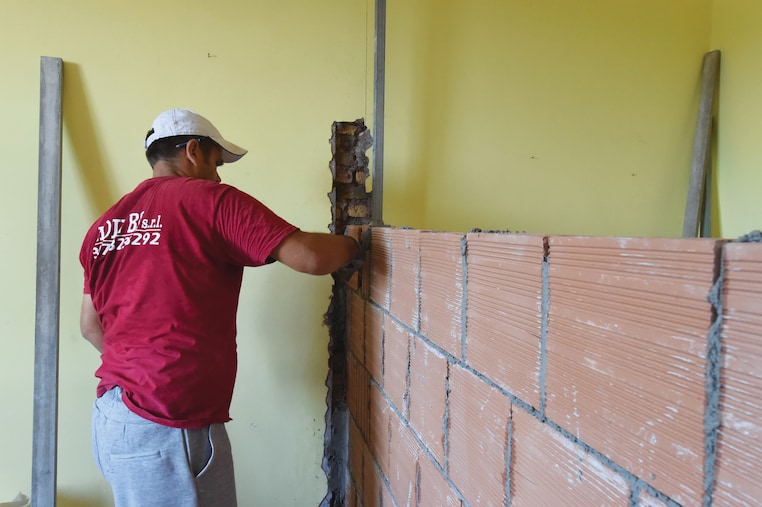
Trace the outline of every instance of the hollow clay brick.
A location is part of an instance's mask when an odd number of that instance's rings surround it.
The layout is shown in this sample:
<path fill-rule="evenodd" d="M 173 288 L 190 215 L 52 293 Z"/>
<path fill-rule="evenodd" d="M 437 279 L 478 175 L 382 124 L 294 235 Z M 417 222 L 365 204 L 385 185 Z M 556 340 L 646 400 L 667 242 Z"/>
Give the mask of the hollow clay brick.
<path fill-rule="evenodd" d="M 371 244 L 369 256 L 369 276 L 370 280 L 369 291 L 369 297 L 380 306 L 386 310 L 389 310 L 390 298 L 390 287 L 392 272 L 391 243 L 391 229 L 384 227 L 373 227 L 371 230 Z"/>
<path fill-rule="evenodd" d="M 463 235 L 450 233 L 423 232 L 420 236 L 421 251 L 420 330 L 423 335 L 455 357 L 461 357 L 463 309 L 463 272 L 462 243 Z"/>
<path fill-rule="evenodd" d="M 541 405 L 539 381 L 541 362 L 542 296 L 542 265 L 544 253 L 544 236 L 489 233 L 472 233 L 467 236 L 467 322 L 466 355 L 468 363 L 500 386 L 537 408 Z"/>
<path fill-rule="evenodd" d="M 382 487 L 381 496 L 381 507 L 395 507 L 394 501 L 392 495 L 390 488 L 385 483 Z M 363 507 L 368 507 L 367 505 Z M 374 506 L 369 506 L 372 507 Z"/>
<path fill-rule="evenodd" d="M 714 504 L 731 506 L 758 505 L 762 498 L 762 392 L 762 243 L 729 243 L 724 246 L 724 281 L 722 297 L 723 323 L 721 335 L 722 355 L 720 410 L 720 427 L 718 442 Z"/>
<path fill-rule="evenodd" d="M 363 505 L 366 506 L 378 505 L 380 502 L 381 489 L 383 480 L 374 463 L 374 461 L 367 447 L 365 447 L 363 457 L 363 474 L 364 478 L 363 489 Z"/>
<path fill-rule="evenodd" d="M 459 498 L 456 492 L 454 492 L 444 478 L 442 474 L 430 459 L 426 456 L 422 456 L 419 460 L 419 506 L 425 506 L 448 507 L 461 507 L 462 503 Z"/>
<path fill-rule="evenodd" d="M 370 297 L 370 287 L 371 255 L 369 250 L 367 250 L 360 269 L 354 277 L 359 278 L 361 296 L 369 301 Z M 362 226 L 363 231 L 369 228 L 369 226 Z"/>
<path fill-rule="evenodd" d="M 440 465 L 444 467 L 444 434 L 443 425 L 445 421 L 447 368 L 447 361 L 441 354 L 418 338 L 413 338 L 411 342 L 410 359 L 410 384 L 409 417 L 410 423 L 424 444 L 436 458 Z"/>
<path fill-rule="evenodd" d="M 365 364 L 365 328 L 364 322 L 365 316 L 365 302 L 357 293 L 349 293 L 348 300 L 349 309 L 348 316 L 349 329 L 348 330 L 348 340 L 350 349 L 362 364 Z"/>
<path fill-rule="evenodd" d="M 370 427 L 369 412 L 370 377 L 367 371 L 357 359 L 352 354 L 348 354 L 347 397 L 349 410 L 359 429 L 363 439 L 369 438 L 369 425 Z"/>
<path fill-rule="evenodd" d="M 568 431 L 674 500 L 685 505 L 699 505 L 703 495 L 704 432 L 707 336 L 712 319 L 712 309 L 707 299 L 714 278 L 716 241 L 700 239 L 654 239 L 551 237 L 549 241 L 549 290 L 550 296 L 547 340 L 546 415 Z"/>
<path fill-rule="evenodd" d="M 503 506 L 506 500 L 508 425 L 510 413 L 510 401 L 495 388 L 490 386 L 471 373 L 456 365 L 450 365 L 449 392 L 449 417 L 448 426 L 449 438 L 448 473 L 453 482 L 460 490 L 468 504 Z"/>
<path fill-rule="evenodd" d="M 422 454 L 422 450 L 410 431 L 399 418 L 393 415 L 390 448 L 390 467 L 389 482 L 394 497 L 398 505 L 414 507 L 416 505 L 418 477 L 418 461 Z"/>
<path fill-rule="evenodd" d="M 350 478 L 347 482 L 346 501 L 346 507 L 358 507 L 360 504 L 357 497 L 358 493 L 355 487 L 354 481 Z"/>
<path fill-rule="evenodd" d="M 662 501 L 645 491 L 641 491 L 639 494 L 638 507 L 670 507 L 666 503 Z"/>
<path fill-rule="evenodd" d="M 419 290 L 419 272 L 420 230 L 391 229 L 391 244 L 394 274 L 391 280 L 390 298 L 390 313 L 412 329 L 418 330 Z"/>
<path fill-rule="evenodd" d="M 384 314 L 378 308 L 371 304 L 365 305 L 365 332 L 366 366 L 372 376 L 379 384 L 383 383 L 382 375 L 383 371 L 383 330 Z"/>
<path fill-rule="evenodd" d="M 512 416 L 511 503 L 512 507 L 534 507 L 539 505 L 556 506 L 627 506 L 630 492 L 627 484 L 621 476 L 605 466 L 595 457 L 553 429 L 522 409 L 514 406 Z"/>
<path fill-rule="evenodd" d="M 391 409 L 386 399 L 381 391 L 375 385 L 371 385 L 370 390 L 370 413 L 369 417 L 370 423 L 369 449 L 375 460 L 379 465 L 384 474 L 388 475 L 390 471 L 389 464 L 389 448 L 391 436 Z"/>
<path fill-rule="evenodd" d="M 350 477 L 350 481 L 354 484 L 362 496 L 363 480 L 363 466 L 364 446 L 363 438 L 359 429 L 350 417 L 348 437 L 349 442 L 348 457 L 348 470 Z"/>
<path fill-rule="evenodd" d="M 407 386 L 409 359 L 409 346 L 410 334 L 401 324 L 390 318 L 384 318 L 384 326 L 384 390 L 399 411 L 407 417 L 406 402 L 408 395 Z"/>

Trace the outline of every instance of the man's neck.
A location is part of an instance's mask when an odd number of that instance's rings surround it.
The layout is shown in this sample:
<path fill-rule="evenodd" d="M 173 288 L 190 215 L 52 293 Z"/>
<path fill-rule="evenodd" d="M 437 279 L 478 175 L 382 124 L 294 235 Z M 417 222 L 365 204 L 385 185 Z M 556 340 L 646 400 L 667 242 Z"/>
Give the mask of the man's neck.
<path fill-rule="evenodd" d="M 180 177 L 184 176 L 180 167 L 176 166 L 178 165 L 172 161 L 160 160 L 153 167 L 153 177 Z"/>

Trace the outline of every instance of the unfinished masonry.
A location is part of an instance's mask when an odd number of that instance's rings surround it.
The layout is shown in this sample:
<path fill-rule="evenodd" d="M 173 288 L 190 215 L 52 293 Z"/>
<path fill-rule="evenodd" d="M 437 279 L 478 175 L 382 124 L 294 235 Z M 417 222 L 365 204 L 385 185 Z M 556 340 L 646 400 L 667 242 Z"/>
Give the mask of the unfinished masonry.
<path fill-rule="evenodd" d="M 329 368 L 326 384 L 328 388 L 326 399 L 327 409 L 325 419 L 326 425 L 322 466 L 327 478 L 327 494 L 320 503 L 321 507 L 331 507 L 344 505 L 347 477 L 347 448 L 348 444 L 347 379 L 346 285 L 343 281 L 336 279 L 333 287 L 330 306 L 323 320 L 329 329 Z M 369 161 L 365 153 L 372 144 L 372 138 L 362 119 L 351 122 L 333 122 L 331 141 L 332 160 L 329 165 L 333 182 L 331 191 L 328 195 L 331 203 L 331 222 L 328 226 L 332 234 L 350 234 L 350 228 L 359 233 L 360 227 L 370 221 L 371 194 L 366 191 L 365 183 L 369 173 L 368 165 Z"/>
<path fill-rule="evenodd" d="M 346 506 L 592 506 L 758 505 L 762 494 L 762 283 L 762 246 L 758 232 L 738 242 L 701 239 L 574 237 L 495 233 L 443 233 L 374 226 L 369 261 L 348 292 L 347 401 L 350 415 Z"/>

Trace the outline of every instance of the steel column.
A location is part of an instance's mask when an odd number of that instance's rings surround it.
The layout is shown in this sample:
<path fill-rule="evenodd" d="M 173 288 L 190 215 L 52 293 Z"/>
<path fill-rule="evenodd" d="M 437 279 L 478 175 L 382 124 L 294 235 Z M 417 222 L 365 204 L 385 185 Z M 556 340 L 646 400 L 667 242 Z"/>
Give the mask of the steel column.
<path fill-rule="evenodd" d="M 375 40 L 374 63 L 374 91 L 373 124 L 372 135 L 374 139 L 372 175 L 372 198 L 371 225 L 383 225 L 383 183 L 384 153 L 384 118 L 385 96 L 385 64 L 386 42 L 386 0 L 376 0 L 375 7 Z"/>

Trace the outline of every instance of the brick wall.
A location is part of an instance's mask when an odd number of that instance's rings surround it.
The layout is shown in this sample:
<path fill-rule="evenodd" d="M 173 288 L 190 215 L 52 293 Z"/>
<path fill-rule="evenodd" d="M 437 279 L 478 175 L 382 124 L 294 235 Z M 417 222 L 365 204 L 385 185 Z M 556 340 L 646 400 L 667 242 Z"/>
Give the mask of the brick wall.
<path fill-rule="evenodd" d="M 595 506 L 759 505 L 762 493 L 762 248 L 758 235 L 743 243 L 700 239 L 565 237 L 496 233 L 440 233 L 394 228 L 372 228 L 372 251 L 362 273 L 353 279 L 347 305 L 348 325 L 349 482 L 346 498 L 349 506 Z"/>

